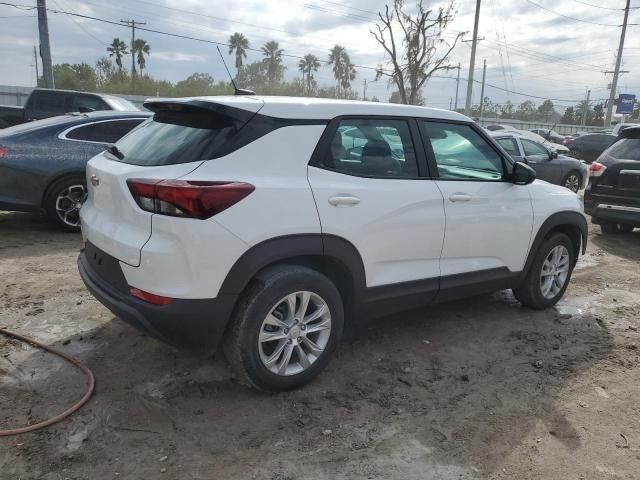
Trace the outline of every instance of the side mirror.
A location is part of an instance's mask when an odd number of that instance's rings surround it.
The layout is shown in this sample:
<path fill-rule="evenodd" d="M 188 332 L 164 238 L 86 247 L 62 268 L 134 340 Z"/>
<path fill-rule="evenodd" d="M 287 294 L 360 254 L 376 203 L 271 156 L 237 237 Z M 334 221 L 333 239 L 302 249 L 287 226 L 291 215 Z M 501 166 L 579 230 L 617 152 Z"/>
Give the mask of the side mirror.
<path fill-rule="evenodd" d="M 513 167 L 511 179 L 513 184 L 520 185 L 527 185 L 533 182 L 536 178 L 536 174 L 535 170 L 528 165 L 521 162 L 514 162 Z"/>
<path fill-rule="evenodd" d="M 549 160 L 552 160 L 558 158 L 558 154 L 557 151 L 550 151 L 549 154 Z"/>

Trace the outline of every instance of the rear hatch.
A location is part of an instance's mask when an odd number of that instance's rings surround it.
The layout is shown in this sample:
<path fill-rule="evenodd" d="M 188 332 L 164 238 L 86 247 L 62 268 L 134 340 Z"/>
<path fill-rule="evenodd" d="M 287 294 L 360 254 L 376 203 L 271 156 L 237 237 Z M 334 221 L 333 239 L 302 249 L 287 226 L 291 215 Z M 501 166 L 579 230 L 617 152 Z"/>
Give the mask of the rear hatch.
<path fill-rule="evenodd" d="M 180 178 L 197 168 L 203 161 L 220 156 L 226 146 L 262 107 L 263 102 L 257 99 L 229 97 L 219 97 L 213 101 L 197 99 L 161 100 L 145 103 L 146 107 L 155 112 L 154 117 L 133 130 L 106 151 L 91 159 L 87 165 L 88 198 L 81 210 L 83 238 L 117 259 L 134 267 L 139 266 L 142 248 L 151 236 L 153 213 L 144 210 L 137 204 L 128 187 L 127 180 L 136 178 L 141 179 L 167 180 Z"/>
<path fill-rule="evenodd" d="M 618 204 L 640 206 L 640 129 L 633 129 L 637 133 L 627 130 L 622 133 L 620 139 L 599 157 L 598 162 L 606 167 L 601 176 L 597 178 L 592 190 L 594 194 L 605 196 L 611 201 Z"/>

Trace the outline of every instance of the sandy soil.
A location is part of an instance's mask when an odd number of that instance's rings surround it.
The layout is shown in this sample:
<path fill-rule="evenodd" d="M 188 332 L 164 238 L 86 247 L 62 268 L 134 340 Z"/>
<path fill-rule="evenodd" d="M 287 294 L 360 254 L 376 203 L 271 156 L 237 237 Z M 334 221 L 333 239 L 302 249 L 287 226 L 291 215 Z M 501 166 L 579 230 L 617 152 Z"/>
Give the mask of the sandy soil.
<path fill-rule="evenodd" d="M 292 393 L 265 396 L 236 384 L 222 358 L 210 359 L 170 348 L 139 333 L 109 313 L 85 291 L 74 264 L 81 241 L 79 236 L 61 233 L 28 214 L 0 213 L 0 325 L 56 346 L 83 359 L 97 375 L 97 390 L 89 403 L 67 421 L 39 432 L 0 439 L 0 480 L 9 479 L 366 479 L 640 479 L 640 230 L 631 235 L 605 237 L 594 227 L 587 255 L 581 259 L 565 299 L 556 309 L 540 312 L 523 309 L 508 291 L 378 320 L 342 345 L 329 367 L 313 384 Z M 79 372 L 51 356 L 0 337 L 0 429 L 23 425 L 60 412 L 81 396 L 85 381 Z"/>

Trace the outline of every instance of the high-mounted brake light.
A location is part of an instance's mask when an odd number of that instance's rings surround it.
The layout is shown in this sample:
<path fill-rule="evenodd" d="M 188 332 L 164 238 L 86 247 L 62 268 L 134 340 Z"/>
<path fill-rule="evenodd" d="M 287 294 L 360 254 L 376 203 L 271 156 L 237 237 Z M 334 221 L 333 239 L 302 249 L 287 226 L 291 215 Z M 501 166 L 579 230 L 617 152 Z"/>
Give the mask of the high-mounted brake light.
<path fill-rule="evenodd" d="M 208 181 L 144 179 L 137 178 L 127 180 L 127 184 L 132 195 L 139 206 L 144 210 L 159 214 L 172 216 L 205 219 L 209 218 L 225 210 L 238 202 L 254 191 L 255 187 L 250 184 L 242 182 L 220 182 Z"/>
<path fill-rule="evenodd" d="M 590 166 L 589 168 L 590 176 L 595 177 L 601 176 L 606 168 L 606 166 L 598 162 L 593 162 Z"/>
<path fill-rule="evenodd" d="M 129 291 L 132 296 L 144 301 L 155 305 L 164 306 L 173 302 L 173 298 L 161 296 L 144 291 L 134 287 L 130 287 Z"/>

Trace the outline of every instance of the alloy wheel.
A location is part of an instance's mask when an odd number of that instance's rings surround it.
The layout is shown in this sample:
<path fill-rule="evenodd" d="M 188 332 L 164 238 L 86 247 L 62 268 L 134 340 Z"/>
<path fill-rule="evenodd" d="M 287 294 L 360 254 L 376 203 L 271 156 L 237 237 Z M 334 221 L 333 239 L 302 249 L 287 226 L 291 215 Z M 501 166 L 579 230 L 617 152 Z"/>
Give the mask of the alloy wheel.
<path fill-rule="evenodd" d="M 65 224 L 71 227 L 78 227 L 80 224 L 80 209 L 87 197 L 87 191 L 85 186 L 81 184 L 71 185 L 63 189 L 58 195 L 55 202 L 55 206 L 56 212 L 60 220 Z"/>
<path fill-rule="evenodd" d="M 579 191 L 580 183 L 580 179 L 577 174 L 570 174 L 566 179 L 564 183 L 564 187 L 565 187 L 576 193 Z"/>
<path fill-rule="evenodd" d="M 306 370 L 317 361 L 329 343 L 331 332 L 331 317 L 329 308 L 325 300 L 318 295 L 308 291 L 300 291 L 290 294 L 276 303 L 271 309 L 263 321 L 260 330 L 258 341 L 259 352 L 262 363 L 272 373 L 283 376 L 296 375 Z"/>
<path fill-rule="evenodd" d="M 540 282 L 541 292 L 544 298 L 548 299 L 552 299 L 557 296 L 564 286 L 567 280 L 569 273 L 570 256 L 567 248 L 563 245 L 556 245 L 548 254 L 542 266 L 540 278 Z"/>

